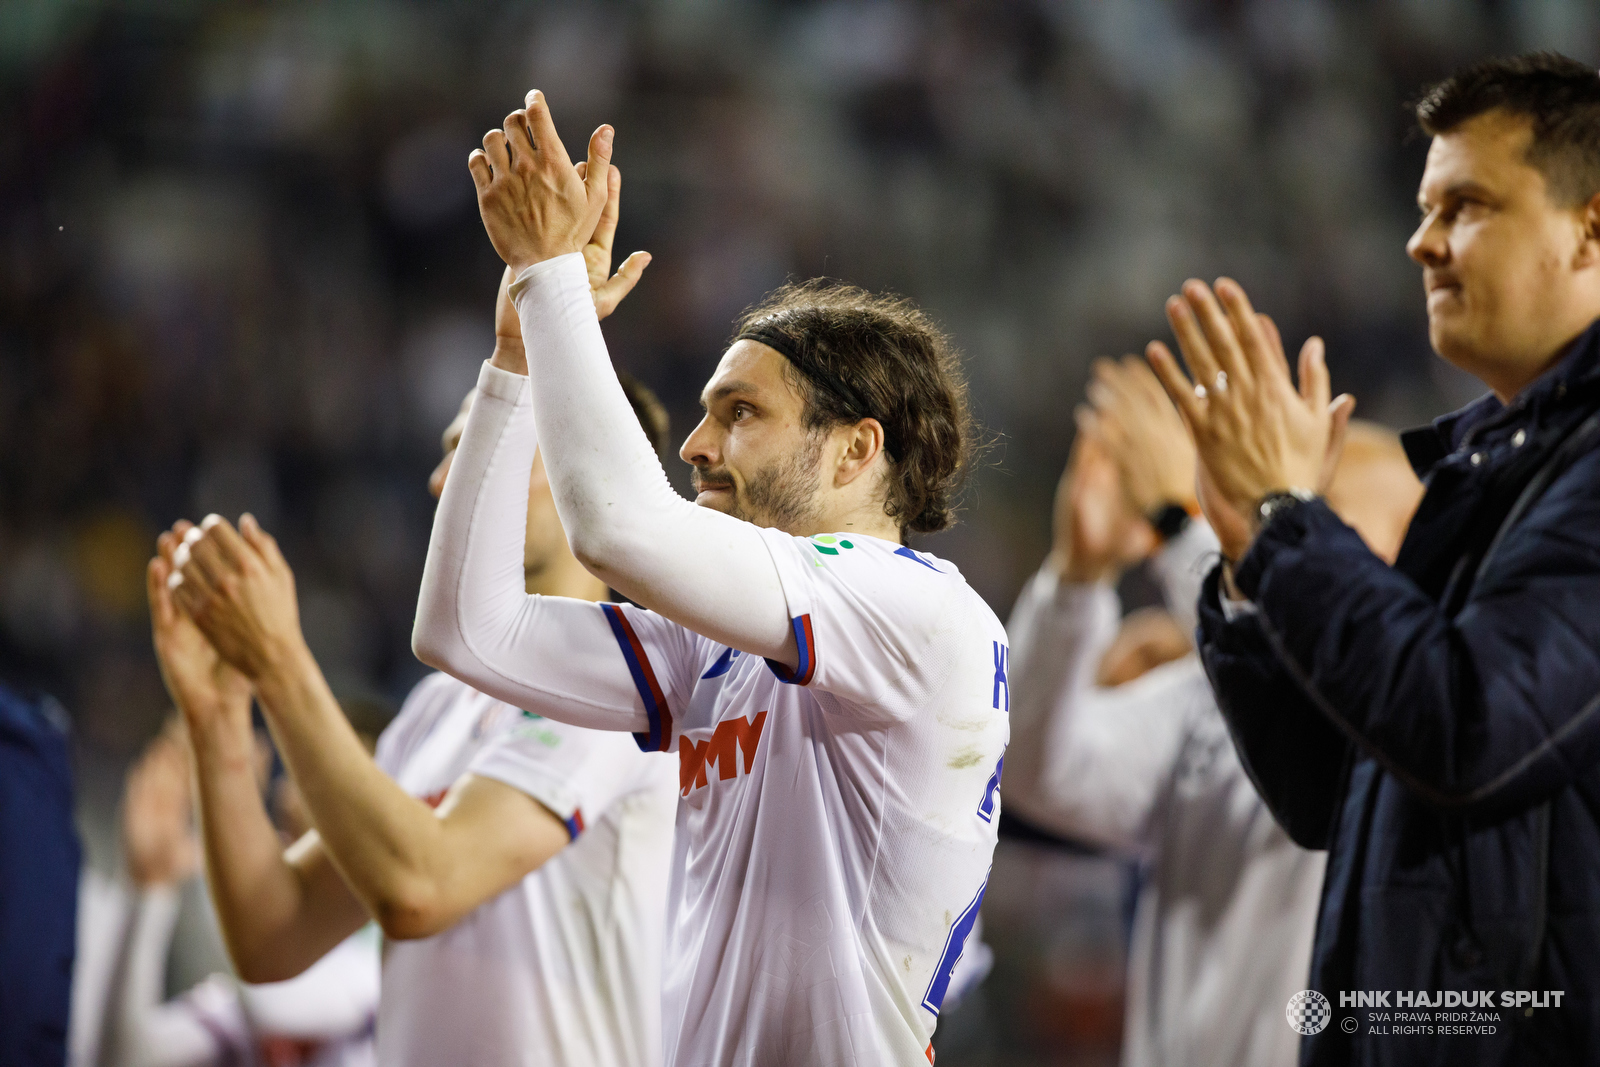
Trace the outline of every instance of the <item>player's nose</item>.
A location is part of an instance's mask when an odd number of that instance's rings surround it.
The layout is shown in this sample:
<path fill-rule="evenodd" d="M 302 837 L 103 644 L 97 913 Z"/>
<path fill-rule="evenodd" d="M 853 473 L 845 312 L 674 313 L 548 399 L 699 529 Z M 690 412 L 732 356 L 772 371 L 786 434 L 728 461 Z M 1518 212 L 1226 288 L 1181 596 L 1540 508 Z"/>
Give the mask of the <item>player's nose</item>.
<path fill-rule="evenodd" d="M 713 433 L 709 416 L 705 416 L 686 439 L 679 452 L 680 458 L 686 462 L 697 467 L 714 467 L 720 463 L 720 449 Z"/>

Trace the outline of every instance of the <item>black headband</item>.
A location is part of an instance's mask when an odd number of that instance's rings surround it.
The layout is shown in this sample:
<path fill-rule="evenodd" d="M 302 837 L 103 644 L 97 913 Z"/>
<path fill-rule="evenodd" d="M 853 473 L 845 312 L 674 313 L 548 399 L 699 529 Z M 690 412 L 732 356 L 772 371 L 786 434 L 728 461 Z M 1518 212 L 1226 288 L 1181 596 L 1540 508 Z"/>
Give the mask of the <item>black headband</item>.
<path fill-rule="evenodd" d="M 876 418 L 857 390 L 814 358 L 814 348 L 779 329 L 773 319 L 765 319 L 747 328 L 737 335 L 735 341 L 750 339 L 768 346 L 781 354 L 803 375 L 812 382 L 825 388 L 844 401 L 855 418 Z M 884 449 L 891 460 L 895 459 L 898 450 L 889 435 L 889 429 L 878 419 L 884 431 Z"/>

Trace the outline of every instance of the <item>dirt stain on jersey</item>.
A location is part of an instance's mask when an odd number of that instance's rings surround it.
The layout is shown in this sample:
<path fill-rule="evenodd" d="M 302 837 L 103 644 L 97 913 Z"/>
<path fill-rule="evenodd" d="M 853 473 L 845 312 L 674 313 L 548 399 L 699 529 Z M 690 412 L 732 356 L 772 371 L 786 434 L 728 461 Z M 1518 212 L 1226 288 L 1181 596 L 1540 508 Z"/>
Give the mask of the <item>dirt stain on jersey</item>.
<path fill-rule="evenodd" d="M 984 755 L 976 745 L 970 745 L 957 750 L 947 765 L 951 769 L 963 769 L 971 767 L 983 761 Z"/>
<path fill-rule="evenodd" d="M 981 716 L 974 718 L 966 719 L 947 717 L 941 713 L 937 721 L 941 724 L 957 730 L 970 731 L 982 731 L 990 725 L 990 718 L 986 716 Z"/>

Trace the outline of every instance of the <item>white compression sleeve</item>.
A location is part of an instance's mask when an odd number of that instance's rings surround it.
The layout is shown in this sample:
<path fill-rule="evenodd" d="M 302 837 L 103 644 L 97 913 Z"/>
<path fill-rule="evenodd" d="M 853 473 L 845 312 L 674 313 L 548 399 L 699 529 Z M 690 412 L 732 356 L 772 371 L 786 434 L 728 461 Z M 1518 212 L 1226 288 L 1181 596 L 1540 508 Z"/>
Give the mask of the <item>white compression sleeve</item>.
<path fill-rule="evenodd" d="M 1002 790 L 1007 803 L 1015 803 L 1020 814 L 1029 814 L 1046 771 L 1045 744 L 1062 694 L 1079 694 L 1093 687 L 1099 660 L 1116 636 L 1121 604 L 1110 585 L 1078 585 L 1062 582 L 1048 565 L 1035 574 L 1019 596 L 1006 628 L 1010 639 L 1010 675 L 1014 694 L 1010 715 L 1011 735 Z"/>
<path fill-rule="evenodd" d="M 583 257 L 574 253 L 529 266 L 515 281 L 510 292 L 521 320 L 530 371 L 540 447 L 558 511 L 574 552 L 594 574 L 634 601 L 718 643 L 794 665 L 798 659 L 785 598 L 773 560 L 755 526 L 688 502 L 674 492 L 618 381 L 596 318 Z"/>
<path fill-rule="evenodd" d="M 509 704 L 550 718 L 590 728 L 641 732 L 649 729 L 648 718 L 600 606 L 583 601 L 526 594 L 523 567 L 527 505 L 536 436 L 526 379 L 486 365 L 434 519 L 413 634 L 413 649 L 418 658 Z"/>
<path fill-rule="evenodd" d="M 100 1052 L 100 1063 L 122 1067 L 206 1067 L 227 1061 L 229 1048 L 219 1036 L 206 1026 L 192 1005 L 181 999 L 165 1004 L 161 1003 L 164 967 L 178 911 L 178 893 L 173 887 L 162 886 L 134 892 L 131 921 L 117 961 L 106 1006 L 106 1033 Z"/>
<path fill-rule="evenodd" d="M 1015 694 L 1003 796 L 1017 812 L 1046 828 L 1117 849 L 1135 849 L 1143 842 L 1164 783 L 1170 780 L 1183 740 L 1196 685 L 1192 675 L 1161 669 L 1111 689 L 1094 684 L 1095 669 L 1117 633 L 1120 604 L 1113 586 L 1062 584 L 1048 568 L 1037 574 L 1022 593 L 1007 629 L 1012 639 L 1011 676 Z M 1018 754 L 1016 779 L 1012 779 L 1012 753 Z M 1209 695 L 1202 679 L 1197 690 Z"/>

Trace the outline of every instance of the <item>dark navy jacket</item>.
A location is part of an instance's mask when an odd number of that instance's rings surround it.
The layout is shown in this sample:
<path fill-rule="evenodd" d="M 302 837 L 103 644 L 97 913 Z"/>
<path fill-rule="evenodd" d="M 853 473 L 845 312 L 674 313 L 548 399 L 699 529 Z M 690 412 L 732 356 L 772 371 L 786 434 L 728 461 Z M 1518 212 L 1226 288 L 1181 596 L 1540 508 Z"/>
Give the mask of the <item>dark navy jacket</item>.
<path fill-rule="evenodd" d="M 73 799 L 64 713 L 51 700 L 24 695 L 0 683 L 0 1067 L 61 1067 L 65 1060 L 71 978 L 75 953 L 75 928 L 80 852 L 73 816 Z"/>
<path fill-rule="evenodd" d="M 1505 407 L 1491 396 L 1406 437 L 1407 450 L 1428 488 L 1393 569 L 1385 564 L 1319 500 L 1281 512 L 1261 532 L 1234 577 L 1258 610 L 1227 620 L 1218 599 L 1219 569 L 1208 578 L 1200 603 L 1199 645 L 1242 761 L 1276 819 L 1298 844 L 1330 852 L 1308 986 L 1332 1002 L 1332 1023 L 1302 1045 L 1302 1065 L 1600 1063 L 1600 417 L 1600 326 L 1597 322 L 1559 363 Z M 1369 1034 L 1370 1012 L 1341 1007 L 1340 992 L 1380 991 L 1436 994 L 1446 990 L 1494 992 L 1497 1033 L 1466 1036 Z M 1563 990 L 1560 1007 L 1503 1009 L 1501 990 Z M 1342 1029 L 1354 1014 L 1359 1033 Z"/>

